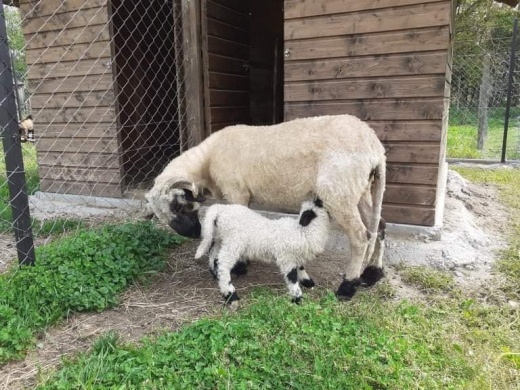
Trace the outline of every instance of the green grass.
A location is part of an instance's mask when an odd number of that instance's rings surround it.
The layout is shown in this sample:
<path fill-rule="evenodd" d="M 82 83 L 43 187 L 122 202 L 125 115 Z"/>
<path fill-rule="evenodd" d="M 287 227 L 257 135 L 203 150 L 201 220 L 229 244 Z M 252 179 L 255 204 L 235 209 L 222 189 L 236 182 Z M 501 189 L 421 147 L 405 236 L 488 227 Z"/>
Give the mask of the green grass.
<path fill-rule="evenodd" d="M 286 297 L 261 288 L 247 295 L 246 307 L 234 315 L 225 313 L 219 318 L 200 320 L 184 327 L 181 331 L 144 339 L 138 346 L 122 342 L 113 334 L 108 334 L 97 342 L 90 351 L 64 361 L 63 367 L 49 377 L 42 374 L 39 389 L 90 389 L 113 388 L 138 389 L 341 389 L 513 389 L 518 379 L 518 364 L 501 353 L 515 350 L 520 334 L 519 324 L 508 325 L 514 321 L 515 315 L 504 308 L 488 307 L 473 300 L 436 299 L 427 304 L 408 301 L 392 301 L 373 294 L 371 290 L 361 291 L 351 303 L 340 302 L 331 294 L 320 289 L 300 306 L 291 304 Z"/>
<path fill-rule="evenodd" d="M 402 280 L 406 283 L 417 287 L 424 292 L 433 293 L 450 292 L 455 288 L 455 284 L 453 276 L 451 273 L 432 269 L 428 267 L 408 266 L 401 266 L 399 269 Z"/>
<path fill-rule="evenodd" d="M 429 293 L 421 301 L 394 300 L 395 290 L 387 281 L 360 291 L 350 303 L 338 302 L 332 294 L 319 288 L 309 293 L 301 306 L 290 304 L 285 292 L 260 289 L 242 295 L 242 308 L 236 313 L 224 312 L 216 318 L 200 320 L 175 332 L 144 339 L 138 345 L 125 343 L 111 333 L 98 340 L 89 351 L 65 360 L 60 370 L 40 375 L 40 389 L 96 389 L 107 388 L 130 389 L 336 389 L 340 388 L 377 389 L 520 389 L 520 329 L 519 312 L 510 309 L 507 299 L 517 299 L 520 282 L 518 254 L 520 238 L 520 170 L 490 170 L 456 169 L 469 179 L 496 184 L 503 200 L 511 209 L 510 249 L 503 252 L 498 269 L 509 280 L 509 288 L 505 288 L 506 300 L 490 302 L 481 298 L 480 291 L 472 292 L 458 289 L 452 277 L 447 274 L 422 268 L 402 267 L 398 270 L 403 280 Z"/>
<path fill-rule="evenodd" d="M 42 330 L 73 312 L 94 310 L 100 311 L 117 303 L 119 294 L 134 280 L 162 269 L 168 248 L 177 245 L 184 240 L 168 231 L 158 229 L 148 222 L 121 225 L 109 225 L 98 229 L 81 231 L 75 235 L 58 240 L 36 249 L 37 261 L 36 266 L 18 268 L 12 267 L 7 273 L 0 275 L 0 364 L 13 359 L 21 358 L 34 343 L 35 337 Z"/>
<path fill-rule="evenodd" d="M 500 159 L 503 141 L 504 121 L 504 109 L 498 109 L 490 110 L 490 114 L 488 122 L 488 135 L 486 139 L 482 150 L 477 150 L 478 119 L 475 112 L 468 111 L 464 111 L 451 108 L 447 143 L 447 157 L 452 158 L 489 159 Z M 510 118 L 506 155 L 506 159 L 513 160 L 520 160 L 520 125 L 516 119 L 518 115 L 518 110 L 513 110 Z"/>
<path fill-rule="evenodd" d="M 9 199 L 10 199 L 6 173 L 5 156 L 2 149 L 0 153 L 0 232 L 11 230 L 12 220 L 12 215 L 11 208 L 9 204 Z M 29 195 L 34 194 L 39 188 L 39 180 L 36 154 L 36 150 L 33 144 L 25 143 L 22 147 L 26 180 L 27 191 Z"/>
<path fill-rule="evenodd" d="M 90 353 L 81 355 L 70 362 L 41 389 L 80 388 L 161 388 L 184 389 L 206 388 L 259 389 L 373 389 L 409 389 L 416 388 L 439 389 L 460 388 L 466 383 L 478 381 L 479 371 L 465 361 L 464 353 L 445 331 L 442 316 L 422 306 L 406 301 L 388 304 L 362 293 L 353 305 L 342 304 L 330 293 L 299 306 L 291 304 L 286 297 L 281 298 L 264 290 L 257 290 L 247 298 L 255 302 L 234 316 L 226 315 L 219 319 L 205 319 L 185 327 L 181 332 L 165 334 L 155 339 L 146 339 L 140 347 L 119 343 L 112 333 L 99 340 Z"/>

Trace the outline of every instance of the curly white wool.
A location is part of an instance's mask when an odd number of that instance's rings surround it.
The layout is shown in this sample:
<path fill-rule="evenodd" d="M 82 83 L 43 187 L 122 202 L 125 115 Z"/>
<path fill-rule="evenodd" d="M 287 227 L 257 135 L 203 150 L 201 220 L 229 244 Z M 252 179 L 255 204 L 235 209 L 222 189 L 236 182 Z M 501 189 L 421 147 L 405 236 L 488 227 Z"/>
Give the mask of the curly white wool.
<path fill-rule="evenodd" d="M 210 271 L 217 278 L 221 292 L 228 303 L 238 300 L 235 288 L 231 282 L 230 272 L 237 262 L 244 258 L 276 263 L 285 279 L 290 294 L 295 302 L 299 302 L 302 296 L 300 284 L 310 288 L 315 284 L 307 274 L 304 268 L 306 262 L 312 260 L 326 248 L 330 226 L 330 218 L 321 201 L 305 201 L 301 208 L 298 220 L 291 218 L 269 219 L 244 206 L 238 205 L 214 205 L 208 208 L 202 227 L 202 240 L 196 252 L 195 259 L 209 254 Z"/>

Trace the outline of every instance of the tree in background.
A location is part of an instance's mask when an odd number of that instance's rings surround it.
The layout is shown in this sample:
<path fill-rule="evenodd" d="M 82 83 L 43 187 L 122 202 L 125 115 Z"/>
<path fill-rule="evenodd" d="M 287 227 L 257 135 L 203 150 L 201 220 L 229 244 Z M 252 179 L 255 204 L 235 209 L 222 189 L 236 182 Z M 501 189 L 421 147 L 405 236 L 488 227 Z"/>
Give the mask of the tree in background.
<path fill-rule="evenodd" d="M 478 126 L 477 144 L 479 149 L 483 148 L 487 131 L 489 107 L 498 108 L 492 111 L 490 115 L 500 115 L 505 107 L 507 86 L 510 48 L 513 29 L 513 24 L 517 11 L 510 7 L 490 0 L 459 0 L 456 7 L 455 20 L 454 52 L 452 82 L 452 123 L 465 124 L 474 124 Z M 518 90 L 513 93 L 518 103 Z"/>
<path fill-rule="evenodd" d="M 14 70 L 18 80 L 24 80 L 26 76 L 27 68 L 25 60 L 25 42 L 22 27 L 22 20 L 18 8 L 9 6 L 4 6 L 4 11 L 8 40 L 8 44 L 11 51 L 14 62 Z"/>

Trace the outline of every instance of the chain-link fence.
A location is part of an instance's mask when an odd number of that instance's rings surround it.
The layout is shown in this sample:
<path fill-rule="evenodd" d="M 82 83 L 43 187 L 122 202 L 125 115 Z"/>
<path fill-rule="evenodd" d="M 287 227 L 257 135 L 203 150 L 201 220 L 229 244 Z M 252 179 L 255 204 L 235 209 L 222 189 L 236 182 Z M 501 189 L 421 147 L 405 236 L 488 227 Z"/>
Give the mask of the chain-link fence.
<path fill-rule="evenodd" d="M 2 45 L 1 94 L 2 141 L 4 148 L 0 161 L 0 247 L 8 249 L 0 254 L 0 273 L 19 250 L 20 260 L 34 258 L 34 242 L 38 245 L 66 232 L 113 219 L 117 214 L 127 220 L 138 213 L 144 190 L 170 160 L 195 142 L 188 129 L 194 119 L 186 100 L 191 87 L 187 73 L 191 63 L 187 55 L 190 40 L 183 28 L 183 6 L 180 0 L 170 1 L 159 0 L 135 1 L 110 0 L 74 1 L 13 0 L 4 2 L 0 24 L 5 26 L 0 39 Z M 24 205 L 28 196 L 29 208 Z"/>
<path fill-rule="evenodd" d="M 510 82 L 511 52 L 513 48 L 518 54 L 518 41 L 514 48 L 511 38 L 483 38 L 481 42 L 455 41 L 451 87 L 451 98 L 447 157 L 486 160 L 500 160 L 502 156 L 508 92 L 509 88 L 511 95 L 507 140 L 504 156 L 506 160 L 520 160 L 520 62 L 517 54 L 514 61 L 515 65 Z"/>
<path fill-rule="evenodd" d="M 52 0 L 5 0 L 0 23 L 6 28 L 2 31 L 1 108 L 3 154 L 0 160 L 0 246 L 10 248 L 0 253 L 0 268 L 16 255 L 16 246 L 21 259 L 33 257 L 34 241 L 38 245 L 66 232 L 120 217 L 127 220 L 135 215 L 131 210 L 139 211 L 144 190 L 167 162 L 200 139 L 193 129 L 202 118 L 193 109 L 192 92 L 202 87 L 190 76 L 197 65 L 192 62 L 192 42 L 199 37 L 182 22 L 193 17 L 189 5 L 199 2 L 152 0 L 131 1 L 115 0 L 64 1 Z M 448 157 L 498 160 L 501 153 L 508 87 L 512 92 L 509 134 L 506 159 L 520 159 L 520 66 L 516 67 L 512 85 L 508 81 L 511 40 L 502 38 L 474 43 L 456 42 L 452 69 L 450 117 L 448 139 Z M 241 33 L 227 31 L 232 27 L 222 23 L 219 32 L 240 41 Z M 239 62 L 223 62 L 219 66 L 244 66 Z M 233 101 L 238 105 L 241 94 L 236 93 Z M 226 112 L 236 113 L 235 107 L 227 107 Z M 228 118 L 220 124 L 230 124 Z"/>

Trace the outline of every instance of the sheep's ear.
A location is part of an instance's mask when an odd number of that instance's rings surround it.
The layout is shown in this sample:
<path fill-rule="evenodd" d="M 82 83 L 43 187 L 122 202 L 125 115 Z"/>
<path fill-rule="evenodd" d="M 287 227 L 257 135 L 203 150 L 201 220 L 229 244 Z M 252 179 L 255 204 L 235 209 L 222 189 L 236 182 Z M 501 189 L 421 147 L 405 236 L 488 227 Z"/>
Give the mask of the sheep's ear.
<path fill-rule="evenodd" d="M 207 199 L 206 198 L 203 194 L 197 194 L 197 195 L 192 191 L 187 189 L 183 189 L 184 191 L 185 199 L 190 202 L 203 202 Z"/>
<path fill-rule="evenodd" d="M 179 181 L 173 182 L 169 187 L 173 189 L 177 188 L 180 189 L 184 189 L 188 190 L 193 191 L 193 190 L 195 186 L 191 183 L 185 180 L 181 180 Z"/>
<path fill-rule="evenodd" d="M 317 217 L 316 213 L 312 210 L 306 210 L 301 214 L 300 218 L 299 223 L 302 227 L 305 227 L 309 225 L 313 219 Z"/>

